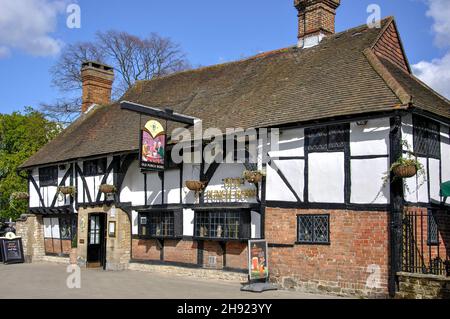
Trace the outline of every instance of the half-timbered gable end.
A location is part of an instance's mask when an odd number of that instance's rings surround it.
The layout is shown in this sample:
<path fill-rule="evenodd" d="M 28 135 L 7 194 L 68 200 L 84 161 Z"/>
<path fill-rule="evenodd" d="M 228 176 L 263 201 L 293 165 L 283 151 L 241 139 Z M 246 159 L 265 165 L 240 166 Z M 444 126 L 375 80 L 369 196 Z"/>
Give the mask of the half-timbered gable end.
<path fill-rule="evenodd" d="M 103 90 L 101 99 L 90 96 L 79 119 L 22 165 L 21 169 L 29 173 L 30 210 L 44 229 L 43 249 L 47 254 L 65 256 L 70 252 L 69 241 L 77 244 L 77 262 L 90 267 L 102 266 L 106 269 L 144 268 L 159 265 L 226 270 L 244 274 L 248 267 L 248 239 L 265 239 L 269 243 L 271 275 L 281 286 L 318 290 L 323 285 L 340 294 L 380 295 L 395 294 L 397 272 L 405 269 L 401 247 L 405 243 L 404 212 L 421 210 L 431 215 L 447 211 L 449 204 L 441 192 L 441 184 L 450 180 L 450 103 L 412 75 L 393 17 L 381 20 L 381 28 L 371 28 L 365 25 L 334 34 L 334 16 L 340 0 L 298 0 L 294 3 L 299 11 L 299 45 L 264 53 L 244 60 L 177 73 L 152 80 L 137 82 L 118 102 L 98 102 L 109 94 Z M 203 129 L 214 128 L 223 132 L 228 128 L 254 129 L 258 136 L 256 162 L 244 161 L 228 163 L 191 162 L 171 163 L 159 171 L 142 170 L 139 157 L 141 127 L 151 116 L 134 111 L 146 109 L 158 109 L 172 115 L 171 119 L 186 117 L 202 123 Z M 431 219 L 421 226 L 433 232 L 424 267 L 438 266 L 432 271 L 439 272 L 448 251 L 442 248 L 448 235 Z M 412 178 L 404 179 L 406 187 L 390 173 L 391 166 L 402 156 L 407 157 L 413 153 L 423 169 Z M 110 67 L 88 62 L 90 84 L 103 76 L 113 77 Z M 177 141 L 171 139 L 171 129 L 190 126 L 168 120 L 168 145 L 175 148 Z M 243 178 L 244 172 L 256 170 L 264 176 L 253 183 Z M 376 285 L 368 286 L 367 275 L 376 271 L 379 276 Z M 187 188 L 188 182 L 198 182 L 203 188 L 196 191 Z M 202 150 L 212 147 L 211 139 L 203 139 Z M 30 258 L 45 258 L 37 252 L 28 251 Z M 76 192 L 63 194 L 62 188 L 71 186 Z M 121 107 L 121 103 L 135 106 L 133 110 Z"/>

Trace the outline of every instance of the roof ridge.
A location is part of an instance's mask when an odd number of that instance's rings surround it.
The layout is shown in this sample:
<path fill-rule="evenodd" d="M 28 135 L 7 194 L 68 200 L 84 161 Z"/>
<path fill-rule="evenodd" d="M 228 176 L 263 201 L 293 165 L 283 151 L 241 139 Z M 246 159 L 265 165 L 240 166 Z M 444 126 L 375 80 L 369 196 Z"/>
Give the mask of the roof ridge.
<path fill-rule="evenodd" d="M 369 63 L 372 67 L 380 76 L 383 80 L 388 86 L 395 94 L 403 105 L 405 105 L 409 107 L 413 100 L 413 98 L 407 91 L 395 78 L 383 64 L 371 48 L 367 48 L 362 52 L 367 59 Z"/>

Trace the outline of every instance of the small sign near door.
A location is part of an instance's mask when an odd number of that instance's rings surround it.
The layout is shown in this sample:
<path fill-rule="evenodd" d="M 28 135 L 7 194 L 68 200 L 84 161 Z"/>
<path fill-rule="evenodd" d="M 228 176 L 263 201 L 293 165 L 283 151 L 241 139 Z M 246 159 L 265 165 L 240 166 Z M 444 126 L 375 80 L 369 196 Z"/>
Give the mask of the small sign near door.
<path fill-rule="evenodd" d="M 250 240 L 248 243 L 249 259 L 248 263 L 249 265 L 249 274 L 250 280 L 256 280 L 267 279 L 269 276 L 268 257 L 268 253 L 267 255 L 268 249 L 267 242 L 264 240 Z"/>
<path fill-rule="evenodd" d="M 108 232 L 109 237 L 113 238 L 116 237 L 116 222 L 114 221 L 109 221 Z"/>

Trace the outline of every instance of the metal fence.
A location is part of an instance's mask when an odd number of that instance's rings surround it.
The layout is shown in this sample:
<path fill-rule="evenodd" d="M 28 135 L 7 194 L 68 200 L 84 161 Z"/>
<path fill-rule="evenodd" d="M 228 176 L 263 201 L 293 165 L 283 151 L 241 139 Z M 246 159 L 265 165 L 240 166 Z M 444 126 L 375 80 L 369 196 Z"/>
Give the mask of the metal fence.
<path fill-rule="evenodd" d="M 434 274 L 432 275 L 450 276 L 449 272 L 450 264 L 449 259 L 450 241 L 450 211 L 418 209 L 416 210 L 405 210 L 403 217 L 403 234 L 402 257 L 402 271 L 411 273 Z"/>

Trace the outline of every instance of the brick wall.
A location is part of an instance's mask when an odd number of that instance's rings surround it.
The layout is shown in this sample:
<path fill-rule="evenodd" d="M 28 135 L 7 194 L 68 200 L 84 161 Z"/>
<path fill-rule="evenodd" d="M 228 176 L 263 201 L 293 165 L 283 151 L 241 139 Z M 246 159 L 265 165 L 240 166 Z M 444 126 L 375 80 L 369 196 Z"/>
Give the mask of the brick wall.
<path fill-rule="evenodd" d="M 306 1 L 298 0 L 295 4 L 299 12 L 298 16 L 299 20 L 298 27 L 298 39 L 303 38 L 307 36 L 318 34 L 321 32 L 328 34 L 335 34 L 335 20 L 336 10 L 328 5 L 320 2 L 312 5 Z"/>
<path fill-rule="evenodd" d="M 408 71 L 407 62 L 402 50 L 398 33 L 395 27 L 394 23 L 391 23 L 375 45 L 373 49 L 376 54 L 382 57 L 387 59 L 406 71 Z"/>
<path fill-rule="evenodd" d="M 366 296 L 387 296 L 388 268 L 388 212 L 372 212 L 333 210 L 317 210 L 283 209 L 273 208 L 266 210 L 266 238 L 269 244 L 279 244 L 269 249 L 269 262 L 272 280 L 287 288 L 294 288 L 312 292 L 323 292 L 339 294 L 354 294 Z M 297 214 L 330 214 L 330 245 L 296 245 L 297 237 Z M 376 288 L 372 288 L 374 282 L 369 279 L 377 280 Z"/>
<path fill-rule="evenodd" d="M 217 241 L 204 241 L 202 245 L 193 240 L 164 240 L 163 253 L 163 260 L 161 260 L 161 251 L 156 240 L 152 240 L 132 239 L 132 259 L 137 260 L 162 261 L 170 263 L 180 263 L 185 264 L 198 265 L 199 248 L 202 248 L 203 260 L 203 267 L 211 269 L 223 269 L 224 263 L 224 254 L 222 245 Z M 226 263 L 226 268 L 245 270 L 247 269 L 247 243 L 243 242 L 227 242 L 225 249 L 226 253 L 225 257 Z M 216 264 L 210 264 L 210 257 L 215 257 Z"/>

